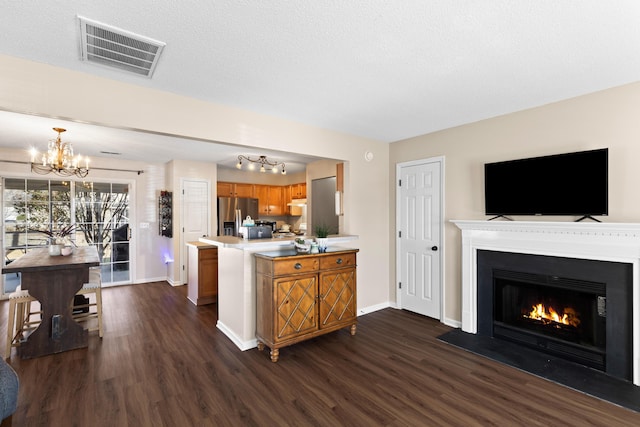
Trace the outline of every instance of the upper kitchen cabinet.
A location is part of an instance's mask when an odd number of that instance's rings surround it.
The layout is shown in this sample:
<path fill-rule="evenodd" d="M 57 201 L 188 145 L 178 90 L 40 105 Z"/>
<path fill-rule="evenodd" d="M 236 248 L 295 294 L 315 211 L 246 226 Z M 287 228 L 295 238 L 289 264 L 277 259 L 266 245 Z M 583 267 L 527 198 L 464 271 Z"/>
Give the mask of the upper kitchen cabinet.
<path fill-rule="evenodd" d="M 255 191 L 255 195 L 259 200 L 259 211 L 260 215 L 271 216 L 281 216 L 285 214 L 284 206 L 287 204 L 284 201 L 283 186 L 261 185 L 256 184 L 254 187 Z"/>
<path fill-rule="evenodd" d="M 289 186 L 290 196 L 291 199 L 301 199 L 306 198 L 306 182 L 301 183 L 293 184 Z"/>
<path fill-rule="evenodd" d="M 217 182 L 217 197 L 258 197 L 254 190 L 254 184 L 241 183 L 223 182 Z"/>

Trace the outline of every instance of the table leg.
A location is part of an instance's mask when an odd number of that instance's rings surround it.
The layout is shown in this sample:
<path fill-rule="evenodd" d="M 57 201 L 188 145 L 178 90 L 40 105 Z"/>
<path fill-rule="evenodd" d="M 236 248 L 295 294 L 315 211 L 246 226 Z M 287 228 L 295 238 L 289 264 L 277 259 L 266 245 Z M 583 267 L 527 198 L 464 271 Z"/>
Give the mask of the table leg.
<path fill-rule="evenodd" d="M 42 319 L 40 324 L 29 336 L 26 342 L 22 343 L 19 348 L 20 356 L 24 358 L 31 358 L 89 346 L 88 345 L 88 332 L 73 320 L 72 313 L 73 299 L 75 295 L 89 279 L 89 268 L 70 268 L 72 269 L 31 272 L 22 272 L 22 288 L 28 290 L 31 296 L 35 298 L 40 302 L 42 310 Z"/>

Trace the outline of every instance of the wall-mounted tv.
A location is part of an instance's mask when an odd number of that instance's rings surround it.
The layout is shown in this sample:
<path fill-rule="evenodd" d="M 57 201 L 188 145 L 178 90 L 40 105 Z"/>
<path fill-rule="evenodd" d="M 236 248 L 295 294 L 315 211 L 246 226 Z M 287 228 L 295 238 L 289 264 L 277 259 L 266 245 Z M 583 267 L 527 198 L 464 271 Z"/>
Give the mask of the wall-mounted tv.
<path fill-rule="evenodd" d="M 497 216 L 518 215 L 578 215 L 590 217 L 596 215 L 608 215 L 608 149 L 601 149 L 491 163 L 485 164 L 485 214 Z"/>

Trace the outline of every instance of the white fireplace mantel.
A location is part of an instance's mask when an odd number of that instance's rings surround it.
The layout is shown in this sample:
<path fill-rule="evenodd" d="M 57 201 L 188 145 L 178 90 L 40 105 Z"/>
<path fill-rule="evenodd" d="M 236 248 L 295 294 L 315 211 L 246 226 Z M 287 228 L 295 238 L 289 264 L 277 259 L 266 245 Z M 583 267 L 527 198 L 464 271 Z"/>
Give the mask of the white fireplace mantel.
<path fill-rule="evenodd" d="M 462 232 L 462 331 L 477 334 L 477 250 L 485 250 L 532 254 L 628 263 L 633 265 L 633 383 L 640 386 L 640 223 L 603 223 L 523 221 L 497 221 L 451 220 Z"/>

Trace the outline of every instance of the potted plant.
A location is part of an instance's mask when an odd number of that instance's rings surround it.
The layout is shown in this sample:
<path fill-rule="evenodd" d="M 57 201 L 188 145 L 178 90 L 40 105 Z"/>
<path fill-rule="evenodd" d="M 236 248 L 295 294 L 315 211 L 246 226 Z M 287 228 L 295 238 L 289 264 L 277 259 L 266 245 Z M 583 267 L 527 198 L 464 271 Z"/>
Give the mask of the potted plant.
<path fill-rule="evenodd" d="M 300 238 L 296 238 L 294 241 L 294 245 L 297 253 L 309 253 L 311 248 L 311 246 L 310 242 L 304 239 Z"/>
<path fill-rule="evenodd" d="M 69 236 L 76 230 L 76 224 L 70 224 L 58 230 L 39 230 L 35 229 L 31 230 L 47 235 L 49 239 L 49 255 L 60 255 L 63 251 L 65 255 L 69 255 L 73 250 L 67 249 L 63 250 L 63 248 L 72 248 L 73 242 L 71 241 Z"/>
<path fill-rule="evenodd" d="M 331 230 L 326 225 L 322 224 L 315 227 L 314 229 L 319 252 L 324 253 L 328 245 L 328 236 Z"/>

